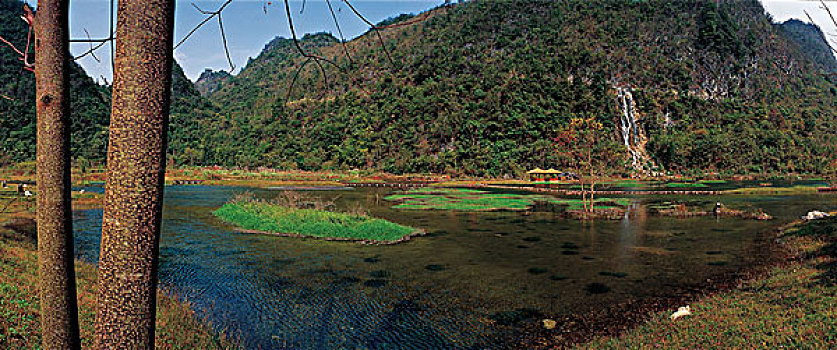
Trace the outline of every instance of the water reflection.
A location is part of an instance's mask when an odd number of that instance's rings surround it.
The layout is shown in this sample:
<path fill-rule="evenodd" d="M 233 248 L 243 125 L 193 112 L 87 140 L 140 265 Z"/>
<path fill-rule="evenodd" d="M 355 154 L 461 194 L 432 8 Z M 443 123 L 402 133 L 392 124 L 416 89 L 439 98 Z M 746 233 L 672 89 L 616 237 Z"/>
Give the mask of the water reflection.
<path fill-rule="evenodd" d="M 624 220 L 589 224 L 563 219 L 553 212 L 522 213 L 475 213 L 396 211 L 380 200 L 386 192 L 378 189 L 330 192 L 327 197 L 339 195 L 338 206 L 348 207 L 361 203 L 372 215 L 427 229 L 430 235 L 401 245 L 383 247 L 236 233 L 232 228 L 217 221 L 210 213 L 242 188 L 173 186 L 167 188 L 161 245 L 160 282 L 191 301 L 218 328 L 229 330 L 249 348 L 502 348 L 512 341 L 520 324 L 535 322 L 542 315 L 593 312 L 611 304 L 672 293 L 677 288 L 751 264 L 766 252 L 763 247 L 766 228 L 778 224 L 734 219 L 695 218 L 678 219 L 649 216 L 642 205 L 633 206 Z M 835 209 L 834 202 L 819 196 L 782 197 L 778 202 L 766 197 L 723 197 L 731 202 L 754 202 L 784 222 L 814 207 L 822 210 Z M 76 252 L 82 259 L 97 261 L 102 210 L 76 211 Z M 264 190 L 255 194 L 269 199 L 277 192 Z"/>

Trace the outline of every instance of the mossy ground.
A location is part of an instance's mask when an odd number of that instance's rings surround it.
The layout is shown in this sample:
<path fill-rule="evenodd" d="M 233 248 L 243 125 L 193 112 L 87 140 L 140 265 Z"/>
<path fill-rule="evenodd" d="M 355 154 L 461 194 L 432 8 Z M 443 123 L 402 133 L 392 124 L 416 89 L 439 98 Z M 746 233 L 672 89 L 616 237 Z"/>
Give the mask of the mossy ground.
<path fill-rule="evenodd" d="M 697 348 L 774 349 L 781 348 L 804 349 L 824 349 L 837 347 L 837 253 L 837 217 L 804 224 L 786 231 L 781 238 L 786 246 L 796 257 L 792 263 L 772 268 L 767 275 L 744 283 L 740 288 L 706 297 L 690 305 L 692 314 L 673 322 L 669 318 L 671 310 L 654 315 L 649 321 L 619 337 L 600 338 L 578 347 L 589 349 L 625 349 L 659 347 L 666 348 Z"/>
<path fill-rule="evenodd" d="M 0 227 L 0 349 L 40 349 L 40 329 L 38 287 L 38 257 L 36 244 L 30 239 L 4 229 Z M 161 292 L 158 296 L 156 342 L 156 349 L 230 349 L 236 347 L 222 335 L 217 334 L 191 310 L 188 303 L 181 302 Z M 95 266 L 81 262 L 76 262 L 80 330 L 83 349 L 93 347 L 94 326 L 97 291 Z"/>

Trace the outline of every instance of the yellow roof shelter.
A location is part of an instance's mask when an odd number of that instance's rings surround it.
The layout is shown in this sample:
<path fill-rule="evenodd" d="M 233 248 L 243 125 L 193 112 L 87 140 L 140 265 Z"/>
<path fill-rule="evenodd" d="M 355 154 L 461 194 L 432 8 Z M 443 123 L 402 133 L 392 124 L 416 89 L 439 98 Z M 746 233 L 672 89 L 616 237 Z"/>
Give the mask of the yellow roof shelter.
<path fill-rule="evenodd" d="M 526 174 L 558 174 L 562 173 L 561 171 L 557 170 L 556 170 L 552 168 L 545 170 L 538 168 L 526 172 L 528 173 Z"/>

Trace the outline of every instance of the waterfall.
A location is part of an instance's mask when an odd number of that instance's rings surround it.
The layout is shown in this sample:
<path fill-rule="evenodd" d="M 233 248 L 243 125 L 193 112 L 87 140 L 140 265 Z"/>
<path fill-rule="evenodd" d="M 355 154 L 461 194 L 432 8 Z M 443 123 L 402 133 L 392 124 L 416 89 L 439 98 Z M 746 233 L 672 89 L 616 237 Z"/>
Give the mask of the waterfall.
<path fill-rule="evenodd" d="M 631 165 L 634 170 L 642 173 L 647 174 L 649 169 L 646 166 L 649 158 L 645 148 L 646 138 L 642 129 L 641 129 L 635 101 L 632 94 L 631 89 L 616 87 L 617 95 L 617 105 L 620 111 L 620 116 L 619 133 L 631 159 Z"/>

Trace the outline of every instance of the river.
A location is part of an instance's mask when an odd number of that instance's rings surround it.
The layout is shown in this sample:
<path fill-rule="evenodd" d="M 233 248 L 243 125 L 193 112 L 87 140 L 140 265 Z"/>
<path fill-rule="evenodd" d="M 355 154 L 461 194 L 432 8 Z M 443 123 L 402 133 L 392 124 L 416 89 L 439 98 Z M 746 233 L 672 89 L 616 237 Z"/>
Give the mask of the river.
<path fill-rule="evenodd" d="M 351 243 L 243 234 L 216 219 L 211 213 L 235 194 L 249 189 L 229 187 L 168 186 L 166 192 L 160 254 L 160 286 L 191 302 L 199 315 L 207 318 L 216 329 L 225 331 L 247 348 L 303 348 L 307 349 L 348 348 L 388 349 L 503 348 L 515 343 L 522 326 L 537 323 L 540 318 L 559 315 L 593 313 L 611 305 L 664 296 L 713 277 L 731 273 L 767 258 L 772 228 L 813 210 L 837 210 L 833 195 L 687 197 L 691 201 L 723 201 L 729 205 L 762 208 L 777 218 L 770 222 L 708 217 L 680 219 L 647 215 L 641 203 L 656 198 L 638 197 L 639 204 L 622 220 L 585 224 L 548 211 L 529 213 L 505 212 L 471 213 L 396 210 L 380 198 L 392 191 L 383 189 L 324 191 L 316 194 L 335 199 L 339 207 L 363 206 L 370 215 L 425 229 L 429 234 L 404 244 L 389 246 L 368 246 Z M 102 210 L 75 211 L 76 252 L 81 260 L 98 261 Z M 277 195 L 277 191 L 255 190 L 256 195 L 265 199 Z"/>

